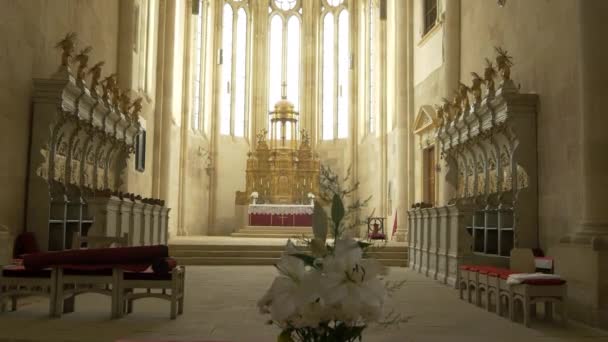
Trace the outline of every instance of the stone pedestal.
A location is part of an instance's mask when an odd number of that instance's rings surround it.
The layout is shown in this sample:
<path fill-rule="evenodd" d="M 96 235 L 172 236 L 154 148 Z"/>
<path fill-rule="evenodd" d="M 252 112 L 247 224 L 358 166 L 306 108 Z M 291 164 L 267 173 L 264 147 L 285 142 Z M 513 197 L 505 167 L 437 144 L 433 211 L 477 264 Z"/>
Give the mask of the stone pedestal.
<path fill-rule="evenodd" d="M 143 213 L 143 204 L 139 201 L 136 200 L 133 204 L 133 214 L 131 217 L 132 221 L 131 222 L 129 236 L 130 241 L 130 245 L 134 246 L 138 246 L 142 245 L 143 239 L 142 235 L 143 233 L 143 227 L 144 222 Z"/>

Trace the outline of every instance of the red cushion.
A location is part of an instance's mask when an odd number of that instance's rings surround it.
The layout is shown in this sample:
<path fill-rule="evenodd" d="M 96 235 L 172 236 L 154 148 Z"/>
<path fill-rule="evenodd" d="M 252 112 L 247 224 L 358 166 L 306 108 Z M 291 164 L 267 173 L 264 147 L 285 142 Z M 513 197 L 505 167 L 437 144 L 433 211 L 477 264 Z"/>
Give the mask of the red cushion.
<path fill-rule="evenodd" d="M 24 264 L 27 269 L 40 269 L 60 265 L 121 265 L 151 265 L 155 259 L 168 257 L 168 247 L 164 245 L 156 246 L 125 247 L 117 248 L 86 249 L 82 250 L 71 250 L 30 254 L 24 256 Z"/>
<path fill-rule="evenodd" d="M 150 267 L 146 264 L 128 264 L 124 265 L 118 264 L 97 264 L 93 265 L 79 264 L 67 264 L 65 265 L 57 265 L 64 269 L 64 274 L 73 275 L 112 275 L 112 268 L 120 268 L 125 271 L 136 272 L 140 272 L 144 271 Z"/>
<path fill-rule="evenodd" d="M 51 269 L 44 269 L 34 270 L 26 269 L 22 266 L 14 265 L 9 265 L 11 266 L 6 266 L 2 268 L 2 277 L 33 278 L 51 278 Z"/>
<path fill-rule="evenodd" d="M 562 279 L 527 279 L 522 282 L 523 284 L 532 285 L 561 285 L 566 283 L 566 281 Z"/>

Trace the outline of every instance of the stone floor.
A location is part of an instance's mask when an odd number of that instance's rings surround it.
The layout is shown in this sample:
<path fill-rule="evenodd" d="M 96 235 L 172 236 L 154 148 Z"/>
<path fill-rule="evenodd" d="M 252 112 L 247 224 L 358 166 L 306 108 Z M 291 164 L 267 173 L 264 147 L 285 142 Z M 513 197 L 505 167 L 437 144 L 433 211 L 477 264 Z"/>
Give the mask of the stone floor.
<path fill-rule="evenodd" d="M 68 342 L 111 342 L 121 338 L 142 339 L 162 339 L 175 341 L 210 340 L 249 342 L 265 342 L 276 341 L 277 330 L 273 327 L 264 325 L 265 317 L 258 314 L 255 303 L 272 281 L 275 271 L 272 266 L 203 266 L 187 268 L 187 301 L 184 315 L 173 321 L 169 320 L 169 307 L 167 302 L 150 299 L 136 305 L 134 314 L 119 320 L 109 320 L 109 298 L 93 294 L 80 297 L 76 304 L 76 312 L 57 319 L 49 319 L 46 315 L 48 303 L 45 299 L 26 305 L 17 312 L 0 314 L 0 341 L 27 342 L 31 341 Z M 390 277 L 396 280 L 407 280 L 406 285 L 393 296 L 391 306 L 403 314 L 411 317 L 410 322 L 391 329 L 369 328 L 364 338 L 364 342 L 441 341 L 465 341 L 472 342 L 493 340 L 491 342 L 536 341 L 548 342 L 559 341 L 608 341 L 608 333 L 594 330 L 574 324 L 565 329 L 556 325 L 537 323 L 530 329 L 496 316 L 459 300 L 456 291 L 403 268 L 393 268 Z"/>

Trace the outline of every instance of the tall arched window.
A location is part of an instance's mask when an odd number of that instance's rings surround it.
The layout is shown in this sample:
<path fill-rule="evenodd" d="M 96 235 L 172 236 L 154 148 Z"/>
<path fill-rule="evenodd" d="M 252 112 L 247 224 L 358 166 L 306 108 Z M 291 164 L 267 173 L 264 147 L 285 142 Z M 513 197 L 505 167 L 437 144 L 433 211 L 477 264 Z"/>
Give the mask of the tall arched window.
<path fill-rule="evenodd" d="M 346 0 L 321 0 L 323 5 L 322 18 L 322 37 L 321 41 L 322 61 L 321 114 L 322 112 L 321 129 L 323 140 L 339 139 L 348 137 L 350 89 L 349 75 L 351 62 L 350 43 L 349 14 Z"/>
<path fill-rule="evenodd" d="M 301 23 L 302 17 L 301 0 L 271 0 L 269 7 L 269 65 L 268 69 L 269 75 L 269 92 L 268 103 L 269 111 L 273 110 L 275 103 L 280 100 L 283 94 L 294 104 L 296 111 L 299 111 L 301 100 L 301 31 Z M 291 138 L 291 130 L 287 126 L 287 139 Z"/>
<path fill-rule="evenodd" d="M 377 41 L 377 32 L 379 16 L 378 15 L 378 4 L 376 0 L 369 0 L 367 5 L 367 39 L 366 39 L 368 47 L 367 66 L 367 109 L 366 107 L 367 113 L 366 121 L 367 127 L 367 132 L 371 134 L 375 133 L 376 127 L 376 122 L 379 102 L 378 99 L 378 75 L 379 69 L 377 65 Z"/>
<path fill-rule="evenodd" d="M 193 13 L 192 28 L 194 42 L 192 48 L 192 71 L 191 120 L 191 128 L 195 131 L 203 131 L 204 114 L 203 106 L 204 106 L 202 99 L 204 91 L 205 67 L 205 59 L 206 55 L 204 48 L 206 45 L 206 31 L 208 7 L 208 2 L 201 0 L 195 0 L 197 3 L 195 7 L 197 13 Z"/>
<path fill-rule="evenodd" d="M 220 126 L 220 134 L 245 137 L 246 127 L 246 114 L 249 108 L 248 103 L 248 71 L 249 50 L 248 45 L 249 29 L 248 0 L 224 0 L 222 20 L 222 47 L 221 51 L 222 61 L 221 74 L 222 78 L 220 90 L 221 95 Z"/>

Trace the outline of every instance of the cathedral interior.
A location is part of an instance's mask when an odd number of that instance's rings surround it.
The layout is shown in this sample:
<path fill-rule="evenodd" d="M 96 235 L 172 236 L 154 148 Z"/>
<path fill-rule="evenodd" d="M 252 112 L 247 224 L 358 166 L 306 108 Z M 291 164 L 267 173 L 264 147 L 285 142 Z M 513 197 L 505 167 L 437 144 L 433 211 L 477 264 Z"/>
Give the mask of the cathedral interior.
<path fill-rule="evenodd" d="M 488 337 L 501 341 L 608 341 L 608 175 L 608 116 L 602 102 L 608 92 L 607 0 L 0 0 L 0 182 L 0 264 L 5 265 L 0 282 L 0 341 L 275 341 L 276 333 L 257 312 L 254 301 L 262 295 L 288 238 L 328 238 L 327 230 L 320 232 L 319 210 L 334 215 L 332 199 L 323 195 L 330 182 L 339 182 L 347 210 L 356 210 L 354 222 L 344 233 L 353 239 L 381 241 L 370 253 L 391 270 L 390 279 L 406 283 L 386 304 L 410 317 L 398 329 L 369 328 L 367 341 L 485 341 Z M 151 252 L 161 245 L 174 273 L 156 297 L 171 301 L 171 321 L 164 302 L 144 301 L 133 308 L 132 299 L 139 299 L 127 286 L 148 288 L 143 278 L 113 284 L 124 272 L 111 267 L 102 282 L 90 283 L 89 270 L 78 276 L 50 261 L 77 251 L 95 238 Z M 33 263 L 48 266 L 48 275 L 18 275 Z M 539 275 L 521 282 L 520 289 L 509 282 L 512 274 Z M 116 259 L 133 257 L 127 250 L 94 257 Z M 107 316 L 112 297 L 112 320 Z"/>

